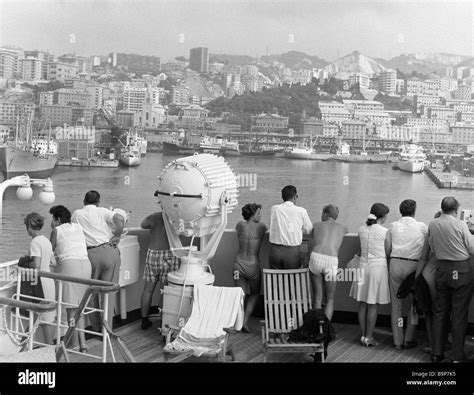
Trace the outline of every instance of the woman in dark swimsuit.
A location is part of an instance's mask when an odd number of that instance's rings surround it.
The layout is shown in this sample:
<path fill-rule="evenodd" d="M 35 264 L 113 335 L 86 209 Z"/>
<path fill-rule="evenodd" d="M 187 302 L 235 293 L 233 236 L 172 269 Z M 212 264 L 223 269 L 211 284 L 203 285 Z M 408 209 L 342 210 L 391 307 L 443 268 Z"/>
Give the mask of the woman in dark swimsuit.
<path fill-rule="evenodd" d="M 236 286 L 242 287 L 243 291 L 248 295 L 246 303 L 243 326 L 242 331 L 249 333 L 251 332 L 248 326 L 248 322 L 252 314 L 259 297 L 261 281 L 261 270 L 259 260 L 259 252 L 262 240 L 267 228 L 265 224 L 259 222 L 261 218 L 261 205 L 254 204 L 246 204 L 242 209 L 242 215 L 245 221 L 241 221 L 237 223 L 236 228 L 239 241 L 239 250 L 234 261 L 234 279 Z M 250 288 L 250 294 L 248 294 L 248 288 Z"/>

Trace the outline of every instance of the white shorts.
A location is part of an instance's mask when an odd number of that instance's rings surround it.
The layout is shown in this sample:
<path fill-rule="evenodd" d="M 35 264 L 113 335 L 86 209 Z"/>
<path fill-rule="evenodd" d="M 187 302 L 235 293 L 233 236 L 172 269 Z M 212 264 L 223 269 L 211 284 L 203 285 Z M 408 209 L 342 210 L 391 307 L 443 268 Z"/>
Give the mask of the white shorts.
<path fill-rule="evenodd" d="M 334 256 L 330 256 L 313 252 L 312 252 L 310 257 L 309 266 L 310 271 L 314 274 L 322 274 L 325 276 L 331 276 L 335 279 L 337 275 L 338 267 L 338 257 Z"/>

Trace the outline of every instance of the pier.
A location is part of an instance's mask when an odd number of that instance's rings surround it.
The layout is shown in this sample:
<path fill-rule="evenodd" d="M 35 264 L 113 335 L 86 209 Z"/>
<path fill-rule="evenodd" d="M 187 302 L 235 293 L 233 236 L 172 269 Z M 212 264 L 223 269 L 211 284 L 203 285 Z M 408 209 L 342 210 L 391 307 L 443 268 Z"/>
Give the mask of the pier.
<path fill-rule="evenodd" d="M 57 161 L 57 166 L 80 167 L 93 167 L 114 168 L 118 168 L 118 160 L 89 160 L 85 159 L 77 160 L 63 159 Z"/>
<path fill-rule="evenodd" d="M 474 190 L 474 177 L 466 177 L 462 175 L 457 171 L 452 169 L 450 173 L 446 173 L 436 168 L 430 168 L 427 166 L 425 166 L 425 171 L 438 187 L 439 188 L 455 189 L 468 190 Z"/>

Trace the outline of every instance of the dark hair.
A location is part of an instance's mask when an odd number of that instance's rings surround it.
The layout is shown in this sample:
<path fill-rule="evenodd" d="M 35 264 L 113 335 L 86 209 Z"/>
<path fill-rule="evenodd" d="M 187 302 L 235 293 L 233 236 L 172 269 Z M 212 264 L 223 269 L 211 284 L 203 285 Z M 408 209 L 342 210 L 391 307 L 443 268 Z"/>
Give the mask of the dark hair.
<path fill-rule="evenodd" d="M 407 199 L 403 201 L 402 201 L 399 207 L 399 210 L 402 216 L 414 216 L 415 214 L 417 205 L 415 201 L 411 199 Z"/>
<path fill-rule="evenodd" d="M 325 206 L 324 207 L 322 213 L 329 217 L 333 218 L 335 220 L 337 219 L 339 212 L 339 211 L 338 207 L 332 204 L 330 204 Z"/>
<path fill-rule="evenodd" d="M 26 227 L 31 227 L 31 229 L 36 230 L 41 230 L 44 224 L 44 217 L 43 217 L 39 214 L 35 212 L 32 212 L 26 216 L 24 220 L 24 225 L 25 223 Z"/>
<path fill-rule="evenodd" d="M 252 203 L 248 203 L 242 207 L 242 215 L 244 219 L 244 220 L 248 221 L 252 216 L 254 216 L 258 209 L 261 209 L 261 205 L 260 204 Z"/>
<path fill-rule="evenodd" d="M 284 201 L 288 201 L 292 199 L 297 195 L 297 191 L 295 186 L 291 185 L 287 185 L 282 189 L 281 194 L 282 198 Z"/>
<path fill-rule="evenodd" d="M 437 211 L 434 215 L 434 217 L 435 219 L 440 217 L 443 213 L 442 211 Z"/>
<path fill-rule="evenodd" d="M 454 211 L 457 211 L 459 207 L 460 206 L 458 201 L 452 196 L 444 197 L 441 203 L 441 208 L 444 214 L 450 213 Z"/>
<path fill-rule="evenodd" d="M 53 218 L 56 220 L 60 220 L 61 224 L 70 223 L 71 221 L 71 212 L 64 206 L 60 205 L 52 207 L 49 211 L 49 213 L 52 214 Z"/>
<path fill-rule="evenodd" d="M 100 193 L 94 190 L 91 190 L 86 193 L 84 199 L 84 204 L 87 205 L 94 204 L 94 205 L 99 203 L 100 199 Z"/>
<path fill-rule="evenodd" d="M 385 216 L 389 213 L 389 208 L 385 205 L 381 203 L 376 203 L 371 206 L 370 214 L 371 214 L 375 215 L 376 219 L 372 219 L 368 218 L 366 221 L 366 226 L 370 226 L 376 223 L 379 218 L 383 218 Z"/>

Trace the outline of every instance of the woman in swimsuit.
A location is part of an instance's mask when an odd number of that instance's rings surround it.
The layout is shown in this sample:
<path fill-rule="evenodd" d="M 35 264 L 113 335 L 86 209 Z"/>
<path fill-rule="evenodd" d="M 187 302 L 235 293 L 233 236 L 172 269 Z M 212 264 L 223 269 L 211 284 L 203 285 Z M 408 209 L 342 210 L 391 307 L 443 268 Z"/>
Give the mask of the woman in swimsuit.
<path fill-rule="evenodd" d="M 237 223 L 236 228 L 239 241 L 239 250 L 234 261 L 234 279 L 236 286 L 241 286 L 247 297 L 242 331 L 249 333 L 251 332 L 248 326 L 248 322 L 251 317 L 260 293 L 261 279 L 261 270 L 259 260 L 259 252 L 263 237 L 267 229 L 266 224 L 260 223 L 261 215 L 261 205 L 254 203 L 246 204 L 242 209 L 242 215 L 245 221 L 241 221 Z M 249 287 L 250 293 L 248 291 Z"/>

